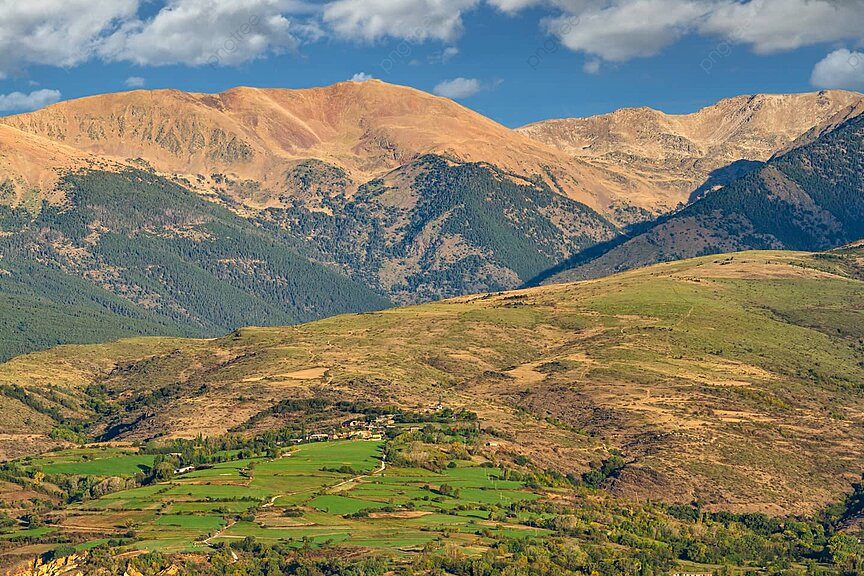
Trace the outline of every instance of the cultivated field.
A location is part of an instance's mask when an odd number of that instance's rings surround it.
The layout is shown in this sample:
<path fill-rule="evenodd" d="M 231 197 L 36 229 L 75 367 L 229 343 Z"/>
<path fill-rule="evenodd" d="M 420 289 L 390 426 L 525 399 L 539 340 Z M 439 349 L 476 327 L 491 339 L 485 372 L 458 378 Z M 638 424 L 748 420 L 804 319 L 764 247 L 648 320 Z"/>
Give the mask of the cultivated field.
<path fill-rule="evenodd" d="M 404 551 L 416 549 L 433 540 L 453 540 L 465 545 L 481 546 L 502 532 L 511 537 L 540 537 L 548 531 L 516 523 L 490 520 L 491 510 L 541 498 L 541 494 L 527 490 L 521 482 L 502 479 L 502 470 L 485 462 L 459 461 L 438 473 L 418 468 L 386 467 L 380 441 L 333 441 L 298 445 L 280 457 L 233 460 L 181 474 L 171 480 L 112 493 L 71 506 L 56 518 L 56 526 L 8 531 L 0 538 L 11 539 L 50 534 L 95 535 L 76 546 L 83 550 L 114 538 L 135 537 L 120 549 L 178 552 L 205 551 L 223 542 L 252 537 L 262 541 L 284 541 L 298 546 L 339 543 L 345 546 Z M 56 475 L 130 476 L 152 456 L 134 454 L 131 450 L 87 448 L 60 452 L 21 462 L 28 468 Z M 349 474 L 326 471 L 343 467 L 356 471 Z"/>

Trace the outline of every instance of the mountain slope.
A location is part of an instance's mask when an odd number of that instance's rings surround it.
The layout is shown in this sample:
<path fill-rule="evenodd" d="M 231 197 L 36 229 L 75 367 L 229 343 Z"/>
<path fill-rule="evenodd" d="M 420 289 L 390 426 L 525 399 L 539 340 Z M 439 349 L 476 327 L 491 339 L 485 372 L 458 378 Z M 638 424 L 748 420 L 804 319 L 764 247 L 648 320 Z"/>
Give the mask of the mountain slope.
<path fill-rule="evenodd" d="M 555 180 L 564 195 L 602 211 L 614 189 L 601 172 L 579 161 L 562 158 L 555 149 L 505 127 L 450 100 L 405 87 L 372 81 L 339 83 L 328 87 L 299 90 L 236 88 L 217 95 L 164 91 L 140 91 L 97 96 L 60 103 L 36 112 L 1 119 L 4 124 L 91 153 L 121 160 L 142 158 L 161 172 L 203 178 L 201 186 L 213 185 L 212 176 L 217 174 L 239 183 L 230 190 L 234 198 L 250 208 L 281 206 L 279 197 L 295 193 L 284 176 L 300 162 L 315 159 L 336 166 L 348 175 L 351 189 L 429 153 L 464 162 L 483 162 L 524 177 L 538 176 L 550 183 Z M 258 194 L 246 194 L 240 184 L 245 181 L 257 182 Z"/>
<path fill-rule="evenodd" d="M 730 174 L 735 175 L 759 162 L 764 162 L 814 127 L 822 124 L 841 110 L 862 103 L 862 95 L 854 92 L 825 91 L 805 94 L 741 96 L 723 100 L 692 114 L 672 115 L 648 108 L 624 109 L 600 116 L 544 121 L 521 128 L 520 132 L 558 148 L 566 153 L 640 183 L 634 204 L 655 207 L 654 212 L 665 212 L 688 200 L 689 195 L 699 187 L 709 191 L 714 185 L 727 183 Z"/>
<path fill-rule="evenodd" d="M 822 250 L 847 243 L 864 235 L 864 115 L 857 109 L 842 111 L 824 127 L 819 127 L 801 140 L 800 145 L 774 158 L 761 168 L 702 198 L 672 215 L 660 219 L 657 225 L 599 256 L 552 277 L 553 282 L 600 276 L 613 272 L 653 263 L 706 254 L 751 249 Z"/>
<path fill-rule="evenodd" d="M 0 351 L 2 357 L 61 342 L 85 342 L 122 335 L 151 334 L 220 335 L 240 325 L 301 322 L 342 312 L 380 308 L 388 304 L 384 298 L 325 267 L 311 263 L 237 215 L 155 175 L 132 169 L 115 172 L 89 170 L 63 176 L 59 185 L 69 204 L 44 206 L 36 217 L 21 209 L 0 209 L 3 234 L 0 238 L 0 294 L 16 308 L 4 310 Z"/>
<path fill-rule="evenodd" d="M 459 299 L 369 314 L 342 316 L 296 327 L 243 329 L 217 340 L 140 339 L 92 346 L 66 346 L 13 359 L 0 366 L 0 380 L 21 387 L 0 397 L 11 412 L 34 422 L 34 433 L 47 434 L 60 418 L 67 426 L 84 419 L 94 437 L 131 439 L 223 433 L 232 428 L 255 429 L 291 424 L 291 413 L 267 410 L 285 399 L 320 398 L 324 404 L 346 400 L 421 411 L 439 402 L 477 412 L 480 426 L 497 440 L 489 450 L 504 461 L 522 454 L 540 467 L 579 473 L 619 450 L 627 463 L 609 488 L 627 496 L 688 502 L 698 499 L 710 507 L 779 512 L 813 511 L 847 489 L 864 468 L 862 310 L 864 306 L 864 254 L 859 246 L 831 253 L 751 252 L 665 264 L 595 281 Z M 3 429 L 6 454 L 25 440 L 11 423 Z"/>
<path fill-rule="evenodd" d="M 374 81 L 303 90 L 239 88 L 215 95 L 162 91 L 111 94 L 60 103 L 34 113 L 2 118 L 3 130 L 70 150 L 102 169 L 145 168 L 226 207 L 253 224 L 272 230 L 284 244 L 309 259 L 335 267 L 372 289 L 404 302 L 516 287 L 538 272 L 601 240 L 608 240 L 617 228 L 599 213 L 606 203 L 602 176 L 578 162 L 563 161 L 557 151 L 500 125 L 449 100 L 404 87 Z M 47 157 L 39 166 L 53 177 L 46 184 L 35 178 L 18 178 L 28 190 L 32 212 L 39 212 L 41 199 L 53 207 L 74 204 L 55 184 L 69 170 L 68 161 L 53 166 Z M 462 206 L 466 200 L 484 213 Z"/>
<path fill-rule="evenodd" d="M 215 95 L 162 91 L 110 94 L 61 103 L 37 112 L 0 119 L 0 198 L 5 220 L 0 246 L 8 274 L 0 284 L 21 307 L 36 306 L 29 284 L 55 296 L 44 308 L 66 318 L 55 332 L 43 321 L 20 325 L 9 320 L 5 355 L 48 344 L 127 334 L 213 335 L 246 324 L 278 324 L 309 320 L 337 312 L 380 308 L 385 302 L 412 303 L 476 292 L 512 289 L 598 245 L 615 240 L 621 224 L 646 219 L 659 210 L 652 186 L 625 161 L 661 133 L 696 132 L 682 157 L 670 138 L 661 138 L 660 155 L 686 166 L 695 150 L 716 164 L 737 159 L 740 163 L 724 168 L 724 178 L 752 168 L 737 157 L 754 148 L 761 154 L 796 137 L 854 94 L 738 99 L 737 109 L 726 103 L 700 115 L 700 123 L 666 118 L 642 125 L 596 121 L 596 147 L 608 131 L 607 154 L 576 157 L 518 131 L 510 130 L 453 102 L 404 87 L 374 81 L 303 90 L 239 88 Z M 51 269 L 53 288 L 25 277 L 36 266 Z M 612 142 L 628 151 L 623 158 L 610 153 Z M 123 317 L 140 323 L 123 333 Z M 721 120 L 734 109 L 732 125 Z"/>
<path fill-rule="evenodd" d="M 486 164 L 455 162 L 429 154 L 359 188 L 352 196 L 345 191 L 346 181 L 335 167 L 308 162 L 296 176 L 309 197 L 318 195 L 322 209 L 312 209 L 306 201 L 293 200 L 291 208 L 268 208 L 259 219 L 263 226 L 289 241 L 295 239 L 314 251 L 316 259 L 342 267 L 347 273 L 388 294 L 397 302 L 416 302 L 467 293 L 515 288 L 546 268 L 592 245 L 617 235 L 615 226 L 586 206 L 562 196 L 538 179 L 525 179 Z"/>

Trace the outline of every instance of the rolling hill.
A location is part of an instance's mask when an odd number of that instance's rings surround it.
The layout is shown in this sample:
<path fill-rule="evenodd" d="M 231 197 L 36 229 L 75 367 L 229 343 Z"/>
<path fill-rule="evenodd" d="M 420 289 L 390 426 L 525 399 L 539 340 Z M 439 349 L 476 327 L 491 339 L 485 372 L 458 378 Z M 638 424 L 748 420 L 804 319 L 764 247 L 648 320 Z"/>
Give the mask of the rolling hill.
<path fill-rule="evenodd" d="M 812 512 L 845 492 L 864 470 L 862 431 L 864 255 L 860 245 L 828 253 L 748 252 L 664 264 L 594 281 L 475 296 L 367 314 L 339 316 L 293 327 L 244 328 L 216 340 L 142 338 L 97 345 L 63 346 L 18 357 L 0 366 L 2 410 L 16 417 L 1 428 L 4 457 L 62 443 L 56 429 L 73 428 L 106 441 L 219 435 L 230 430 L 259 431 L 293 425 L 328 425 L 327 406 L 358 404 L 423 411 L 439 403 L 476 412 L 480 429 L 491 440 L 486 452 L 509 462 L 525 458 L 541 468 L 577 475 L 619 453 L 625 464 L 606 487 L 622 497 L 682 502 L 698 500 L 711 509 L 791 513 Z M 316 410 L 294 412 L 289 406 L 304 400 Z"/>

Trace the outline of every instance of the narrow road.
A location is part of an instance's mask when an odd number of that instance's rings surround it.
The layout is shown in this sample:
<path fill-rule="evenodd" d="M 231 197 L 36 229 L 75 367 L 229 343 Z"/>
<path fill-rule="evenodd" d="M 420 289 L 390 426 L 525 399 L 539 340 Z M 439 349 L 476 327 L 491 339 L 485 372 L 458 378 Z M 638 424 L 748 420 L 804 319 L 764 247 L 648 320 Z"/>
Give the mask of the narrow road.
<path fill-rule="evenodd" d="M 342 487 L 368 477 L 379 475 L 385 471 L 386 467 L 386 453 L 382 457 L 380 466 L 371 472 L 367 474 L 360 475 L 343 481 L 328 488 L 328 492 L 337 491 Z"/>
<path fill-rule="evenodd" d="M 212 546 L 210 541 L 215 538 L 221 537 L 225 531 L 226 531 L 236 523 L 236 521 L 232 519 L 221 529 L 211 536 L 206 539 L 202 541 L 205 545 Z"/>

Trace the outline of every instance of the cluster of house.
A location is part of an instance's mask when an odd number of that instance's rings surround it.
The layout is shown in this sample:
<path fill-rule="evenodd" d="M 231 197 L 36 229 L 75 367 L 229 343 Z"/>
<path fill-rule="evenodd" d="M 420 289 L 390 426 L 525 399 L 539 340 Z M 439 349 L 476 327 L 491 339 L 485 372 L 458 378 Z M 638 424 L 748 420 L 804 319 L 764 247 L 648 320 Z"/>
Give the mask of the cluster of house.
<path fill-rule="evenodd" d="M 395 419 L 397 415 L 392 414 L 378 416 L 371 420 L 363 420 L 361 419 L 349 420 L 342 423 L 339 430 L 328 433 L 320 433 L 310 434 L 306 436 L 305 440 L 310 442 L 321 441 L 347 439 L 367 440 L 374 441 L 383 439 L 387 429 L 395 428 Z"/>

